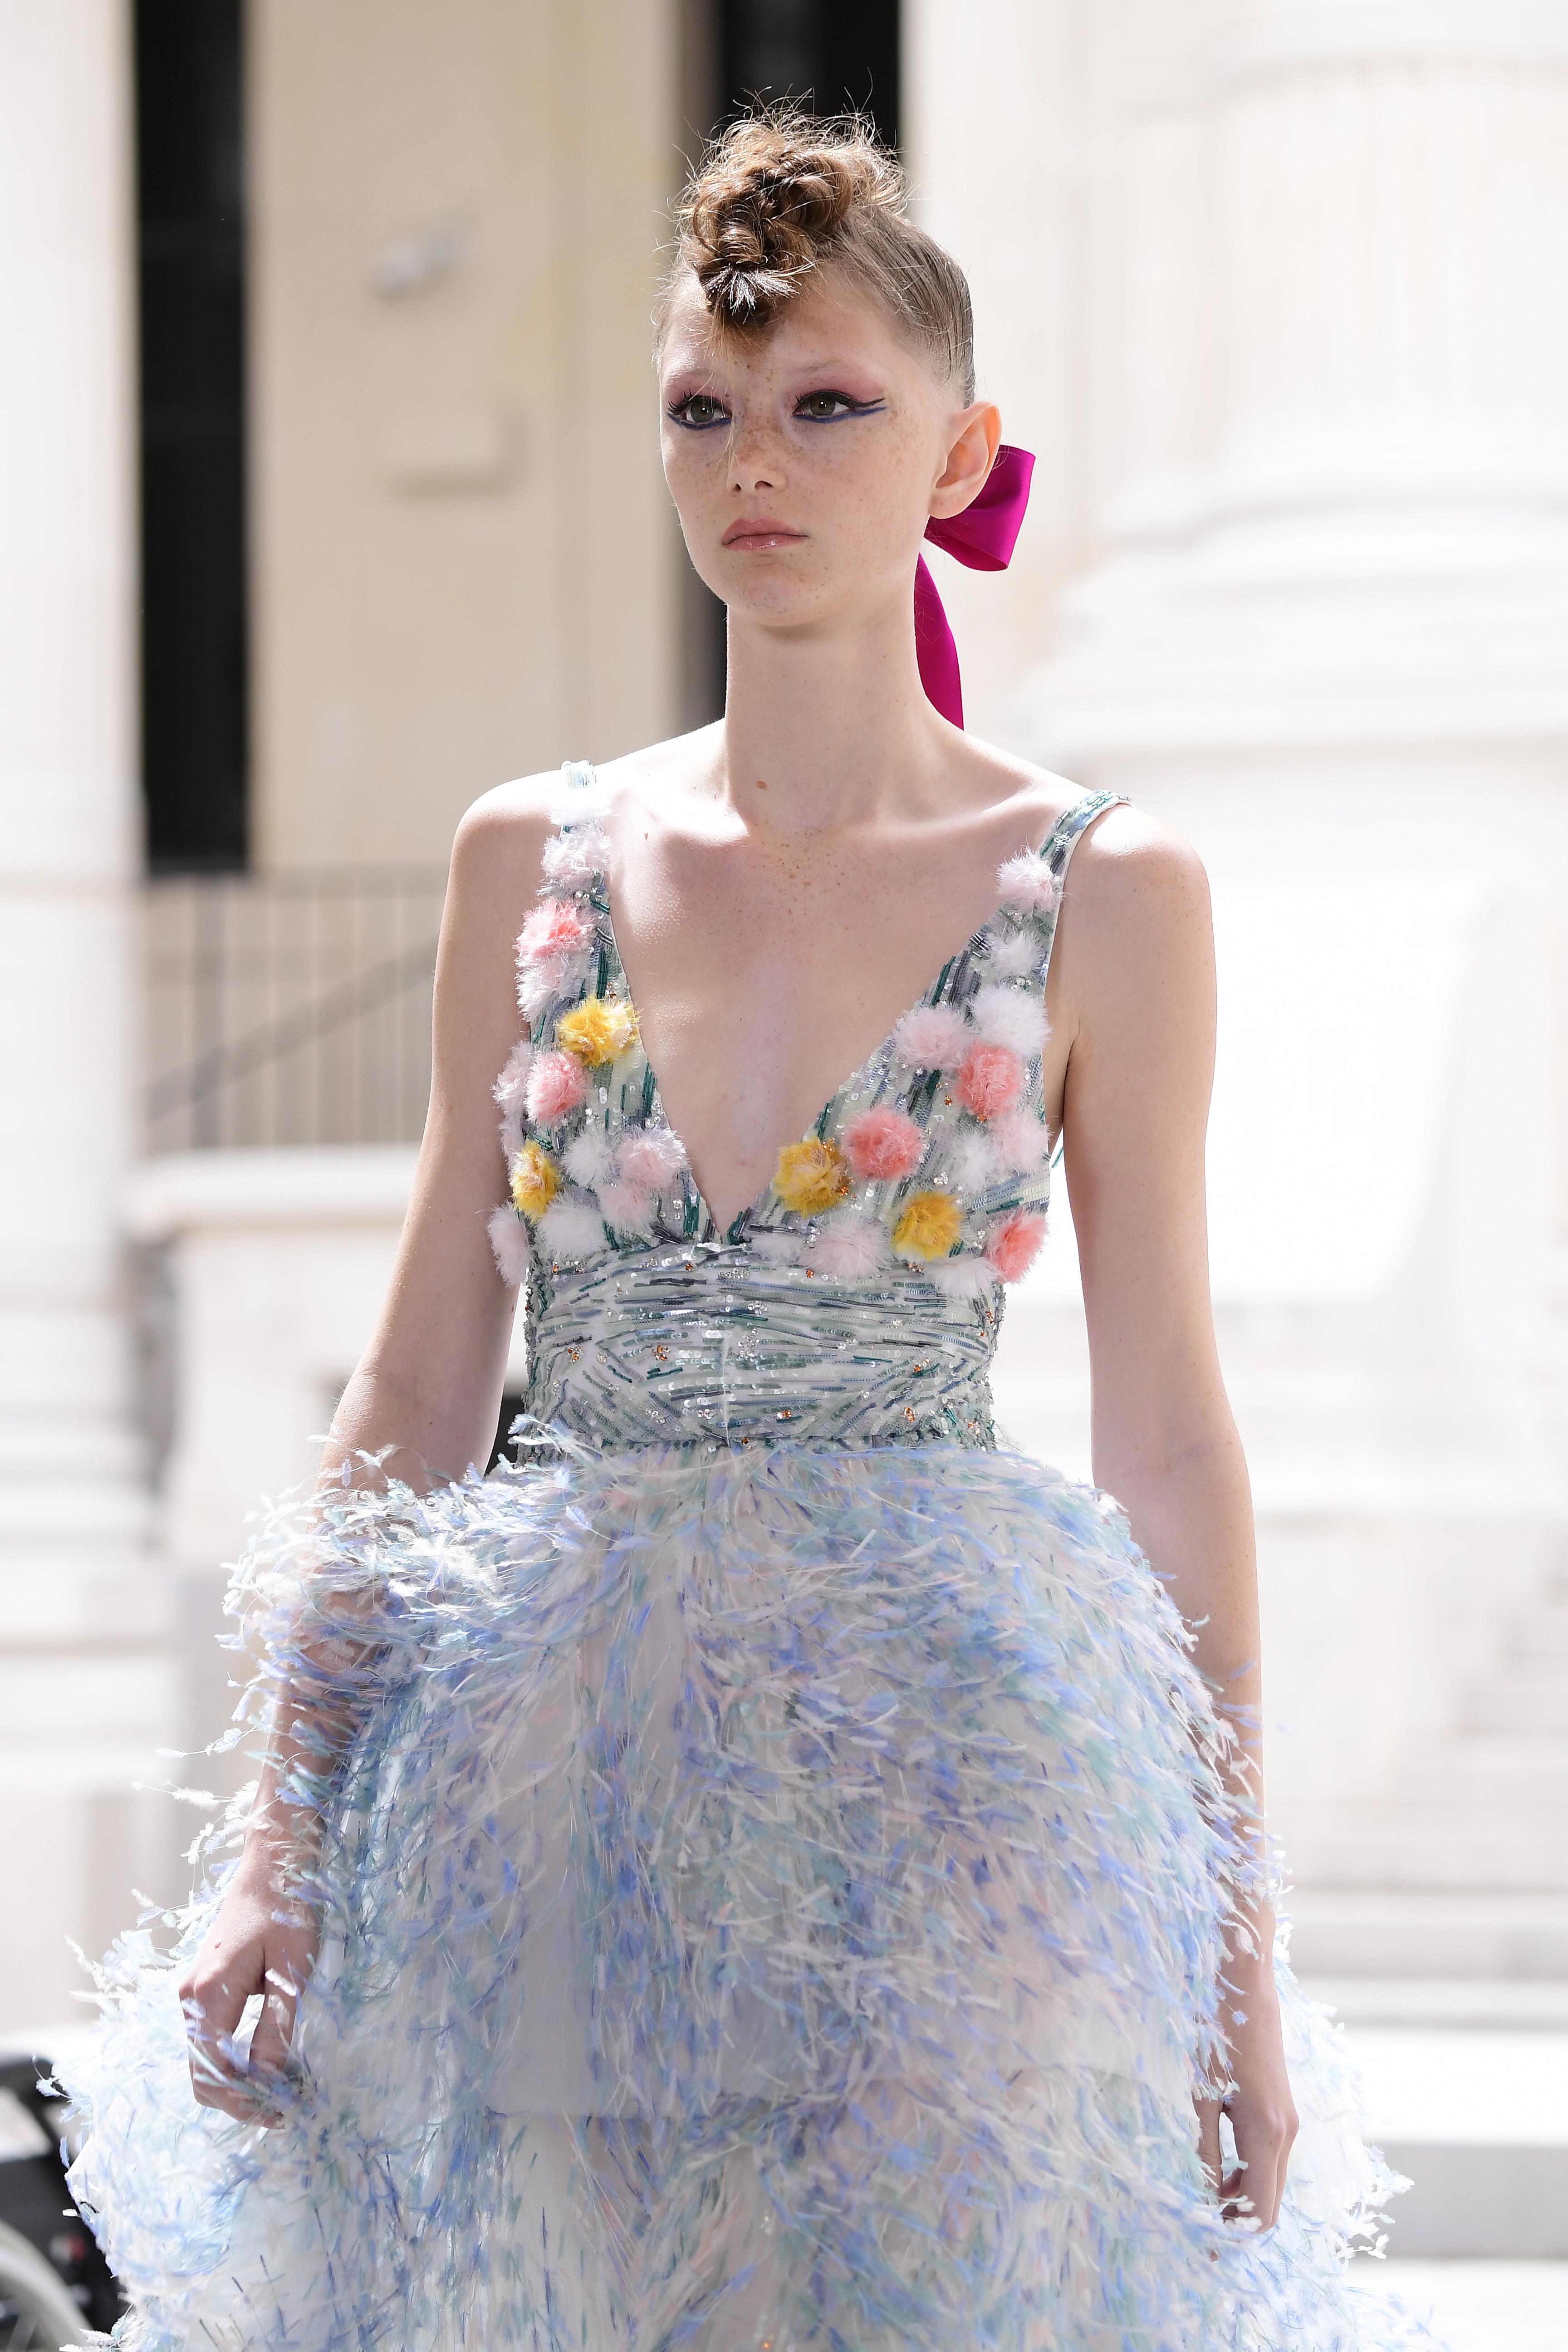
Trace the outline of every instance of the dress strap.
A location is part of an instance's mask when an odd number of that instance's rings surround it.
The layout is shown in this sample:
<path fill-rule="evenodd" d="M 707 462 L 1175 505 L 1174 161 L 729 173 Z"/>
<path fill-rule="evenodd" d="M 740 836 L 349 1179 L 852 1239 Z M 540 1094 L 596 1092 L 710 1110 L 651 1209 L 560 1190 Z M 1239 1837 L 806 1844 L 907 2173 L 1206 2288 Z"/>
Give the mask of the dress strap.
<path fill-rule="evenodd" d="M 1110 806 L 1128 803 L 1126 795 L 1106 789 L 1087 793 L 1069 805 L 1058 818 L 1037 852 L 1047 864 L 1058 883 L 1063 880 L 1077 843 L 1090 824 Z"/>
<path fill-rule="evenodd" d="M 1043 995 L 1048 977 L 1059 920 L 1062 890 L 1074 849 L 1089 824 L 1110 806 L 1127 803 L 1127 796 L 1109 790 L 1087 793 L 1060 814 L 1040 847 L 1038 855 L 1047 865 L 1057 886 L 1049 916 L 1046 952 L 1039 982 Z"/>

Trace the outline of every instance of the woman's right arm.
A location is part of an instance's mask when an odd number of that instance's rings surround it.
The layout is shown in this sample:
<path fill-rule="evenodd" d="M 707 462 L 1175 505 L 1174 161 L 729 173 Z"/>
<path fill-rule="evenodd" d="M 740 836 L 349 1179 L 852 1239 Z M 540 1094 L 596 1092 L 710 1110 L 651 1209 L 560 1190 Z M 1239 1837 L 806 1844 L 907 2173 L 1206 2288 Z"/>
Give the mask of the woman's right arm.
<path fill-rule="evenodd" d="M 437 959 L 431 1101 L 406 1219 L 379 1325 L 340 1402 L 322 1467 L 322 1486 L 377 1488 L 395 1479 L 421 1489 L 485 1464 L 494 1433 L 517 1295 L 499 1278 L 486 1227 L 507 1181 L 490 1088 L 523 1029 L 516 1008 L 512 943 L 538 885 L 554 775 L 500 787 L 469 810 L 456 836 Z M 328 1775 L 355 1727 L 348 1702 L 285 1687 L 275 1704 L 268 1749 L 237 1862 L 205 1942 L 181 1980 L 196 2100 L 250 2120 L 269 2112 L 265 2080 L 286 2067 L 298 1992 L 315 1959 L 316 1920 L 296 1890 L 318 1825 L 299 1787 Z M 237 2071 L 227 2053 L 248 1998 L 265 1996 L 247 2071 Z M 323 1662 L 322 1692 L 342 1687 L 336 1659 Z"/>

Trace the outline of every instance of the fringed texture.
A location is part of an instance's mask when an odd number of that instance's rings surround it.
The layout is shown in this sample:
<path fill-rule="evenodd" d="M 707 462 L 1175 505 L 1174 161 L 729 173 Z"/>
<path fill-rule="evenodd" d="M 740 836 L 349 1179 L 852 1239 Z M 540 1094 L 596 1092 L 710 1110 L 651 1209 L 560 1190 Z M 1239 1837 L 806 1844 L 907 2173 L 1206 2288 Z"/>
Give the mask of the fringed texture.
<path fill-rule="evenodd" d="M 1026 1109 L 1021 1108 L 1005 1114 L 992 1123 L 989 1132 L 1000 1166 L 1008 1172 L 1026 1173 L 1037 1170 L 1049 1150 L 1049 1134 L 1044 1121 Z"/>
<path fill-rule="evenodd" d="M 851 1279 L 874 1276 L 890 1263 L 891 1255 L 887 1230 L 879 1222 L 847 1208 L 832 1213 L 820 1223 L 809 1259 L 818 1273 L 838 1279 Z"/>
<path fill-rule="evenodd" d="M 1020 1280 L 1035 1263 L 1048 1235 L 1048 1221 L 1043 1214 L 1016 1212 L 993 1223 L 986 1234 L 984 1258 L 1005 1282 L 1013 1283 Z"/>
<path fill-rule="evenodd" d="M 487 1229 L 497 1268 L 503 1282 L 510 1287 L 516 1287 L 523 1283 L 532 1260 L 532 1249 L 527 1225 L 521 1216 L 510 1207 L 503 1204 L 494 1209 L 488 1221 Z"/>
<path fill-rule="evenodd" d="M 949 1297 L 974 1300 L 992 1298 L 995 1289 L 997 1275 L 984 1260 L 967 1253 L 938 1263 L 929 1268 L 929 1279 Z"/>
<path fill-rule="evenodd" d="M 997 883 L 1003 904 L 1025 913 L 1048 914 L 1057 908 L 1061 897 L 1061 886 L 1046 860 L 1034 852 L 1025 852 L 1004 863 L 998 869 Z"/>
<path fill-rule="evenodd" d="M 982 1039 L 1011 1049 L 1027 1062 L 1039 1056 L 1049 1029 L 1040 997 L 1016 987 L 999 983 L 984 985 L 977 991 L 970 1010 L 975 1029 Z"/>
<path fill-rule="evenodd" d="M 985 964 L 986 972 L 996 980 L 1036 978 L 1045 953 L 1044 942 L 1036 929 L 1028 925 L 1016 929 L 991 929 L 986 934 Z"/>
<path fill-rule="evenodd" d="M 603 1250 L 606 1239 L 603 1217 L 593 1202 L 581 1196 L 561 1196 L 550 1203 L 538 1226 L 538 1240 L 541 1255 L 553 1264 L 561 1262 L 581 1264 Z"/>
<path fill-rule="evenodd" d="M 946 1070 L 958 1066 L 973 1036 L 962 1013 L 949 1006 L 921 1006 L 904 1015 L 892 1032 L 892 1044 L 900 1057 L 914 1068 Z"/>
<path fill-rule="evenodd" d="M 575 1181 L 590 1190 L 595 1190 L 613 1180 L 616 1165 L 616 1146 L 603 1128 L 595 1125 L 585 1128 L 565 1149 L 563 1157 L 566 1171 Z"/>
<path fill-rule="evenodd" d="M 651 1126 L 629 1132 L 622 1141 L 616 1162 L 621 1182 L 653 1194 L 666 1194 L 675 1187 L 688 1164 L 684 1147 L 668 1126 Z"/>
<path fill-rule="evenodd" d="M 607 838 L 596 824 L 574 824 L 568 832 L 555 835 L 546 842 L 542 855 L 542 867 L 548 882 L 575 891 L 586 891 L 607 866 L 609 852 Z"/>
<path fill-rule="evenodd" d="M 838 2343 L 860 2352 L 1390 2352 L 1406 2331 L 1353 2316 L 1341 2266 L 1355 2237 L 1374 2233 L 1390 2176 L 1357 2142 L 1342 2054 L 1280 1965 L 1281 1991 L 1310 2164 L 1268 2236 L 1223 2227 L 1197 2173 L 1190 2090 L 1216 2045 L 1213 2004 L 1231 1883 L 1247 1884 L 1246 1844 L 1220 1780 L 1227 1748 L 1173 1611 L 1110 1507 L 1020 1457 L 946 1449 L 580 1461 L 562 1433 L 553 1464 L 418 1494 L 358 1492 L 266 1523 L 230 1602 L 261 1675 L 243 1702 L 238 1737 L 259 1733 L 277 1691 L 314 1688 L 361 1726 L 338 1771 L 313 1886 L 324 1922 L 321 1961 L 303 1997 L 281 2125 L 261 2131 L 193 2105 L 174 1984 L 206 1932 L 240 1812 L 205 1842 L 210 1875 L 165 1955 L 143 1934 L 123 1939 L 99 1979 L 102 2024 L 63 2072 L 87 2134 L 71 2185 L 137 2304 L 119 2336 L 127 2352 L 600 2352 Z"/>

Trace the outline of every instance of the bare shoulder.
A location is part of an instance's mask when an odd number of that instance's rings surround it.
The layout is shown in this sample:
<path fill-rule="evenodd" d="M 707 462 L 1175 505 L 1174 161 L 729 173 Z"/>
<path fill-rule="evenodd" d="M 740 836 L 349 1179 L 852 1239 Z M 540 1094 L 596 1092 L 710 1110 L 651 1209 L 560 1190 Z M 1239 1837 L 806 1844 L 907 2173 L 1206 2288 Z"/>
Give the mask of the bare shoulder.
<path fill-rule="evenodd" d="M 1079 843 L 1069 869 L 1068 888 L 1082 929 L 1124 931 L 1152 920 L 1208 919 L 1209 898 L 1206 872 L 1195 850 L 1179 833 L 1135 807 L 1122 803 L 1107 809 Z"/>
<path fill-rule="evenodd" d="M 543 846 L 554 826 L 552 812 L 561 795 L 560 772 L 552 771 L 507 782 L 486 793 L 470 805 L 458 824 L 452 852 L 451 885 L 464 898 L 482 902 L 497 898 L 520 909 L 531 899 L 540 882 Z"/>
<path fill-rule="evenodd" d="M 1065 890 L 1056 962 L 1063 996 L 1080 1021 L 1099 1009 L 1114 1008 L 1119 1020 L 1159 997 L 1173 1001 L 1191 994 L 1206 999 L 1213 988 L 1213 934 L 1208 880 L 1201 860 L 1190 843 L 1168 826 L 1132 806 L 1114 805 L 1092 824 L 1075 850 Z"/>

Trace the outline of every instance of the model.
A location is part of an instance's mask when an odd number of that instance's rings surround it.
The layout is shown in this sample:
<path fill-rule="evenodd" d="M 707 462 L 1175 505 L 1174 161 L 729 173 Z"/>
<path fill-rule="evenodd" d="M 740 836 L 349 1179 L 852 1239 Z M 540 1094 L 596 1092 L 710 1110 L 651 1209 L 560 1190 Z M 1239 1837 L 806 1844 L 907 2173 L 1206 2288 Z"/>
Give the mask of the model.
<path fill-rule="evenodd" d="M 689 186 L 657 343 L 665 468 L 694 565 L 730 609 L 725 719 L 648 751 L 489 793 L 458 832 L 437 978 L 435 1085 L 415 1194 L 384 1319 L 342 1402 L 320 1490 L 264 1527 L 233 1601 L 262 1667 L 247 1705 L 266 1763 L 169 1955 L 131 1937 L 107 1964 L 105 2020 L 72 2084 L 92 2126 L 73 2179 L 135 2301 L 127 2346 L 402 2352 L 1311 2352 L 1396 2340 L 1345 2288 L 1343 2263 L 1394 2184 L 1361 2138 L 1335 2037 L 1278 1959 L 1261 1814 L 1258 1640 L 1248 1486 L 1211 1330 L 1202 1178 L 1215 1000 L 1205 880 L 1189 847 L 1108 793 L 1088 795 L 963 733 L 930 582 L 913 597 L 922 536 L 1020 500 L 1027 473 L 974 388 L 968 291 L 957 265 L 908 220 L 897 167 L 858 129 L 770 116 L 731 128 Z M 1068 1483 L 997 1434 L 986 1385 L 1005 1292 L 1039 1250 L 1055 1142 L 1063 1142 L 1092 1339 L 1096 1493 Z M 517 1299 L 528 1318 L 528 1397 L 511 1462 L 483 1477 Z"/>

